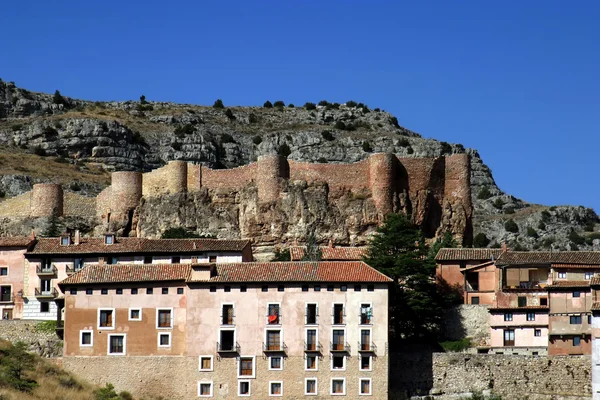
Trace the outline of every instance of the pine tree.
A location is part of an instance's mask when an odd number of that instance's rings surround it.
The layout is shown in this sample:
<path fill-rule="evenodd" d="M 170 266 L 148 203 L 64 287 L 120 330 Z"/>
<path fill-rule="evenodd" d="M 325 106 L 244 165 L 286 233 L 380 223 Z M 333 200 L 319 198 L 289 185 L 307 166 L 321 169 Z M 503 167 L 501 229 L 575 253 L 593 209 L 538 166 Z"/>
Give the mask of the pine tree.
<path fill-rule="evenodd" d="M 66 102 L 65 100 L 59 91 L 60 90 L 56 90 L 53 97 L 53 103 L 56 104 L 65 104 Z"/>
<path fill-rule="evenodd" d="M 317 241 L 315 231 L 311 230 L 307 236 L 306 249 L 302 258 L 302 261 L 321 261 L 322 257 L 322 253 Z"/>
<path fill-rule="evenodd" d="M 47 221 L 46 227 L 40 236 L 47 237 L 56 237 L 60 235 L 61 231 L 60 226 L 60 222 L 57 209 L 55 207 Z"/>

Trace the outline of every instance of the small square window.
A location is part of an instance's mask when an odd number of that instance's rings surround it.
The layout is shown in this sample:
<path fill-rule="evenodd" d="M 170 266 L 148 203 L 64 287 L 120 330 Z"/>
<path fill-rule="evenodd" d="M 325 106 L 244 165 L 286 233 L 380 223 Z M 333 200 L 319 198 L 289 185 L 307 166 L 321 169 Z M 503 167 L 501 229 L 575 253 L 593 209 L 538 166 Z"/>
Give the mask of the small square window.
<path fill-rule="evenodd" d="M 172 321 L 173 317 L 172 313 L 172 309 L 157 309 L 157 328 L 172 328 Z"/>
<path fill-rule="evenodd" d="M 570 316 L 570 324 L 580 324 L 582 323 L 582 319 L 580 315 L 572 315 L 574 316 Z"/>
<path fill-rule="evenodd" d="M 217 256 L 209 256 L 209 263 L 216 263 L 217 261 Z"/>
<path fill-rule="evenodd" d="M 112 235 L 105 235 L 105 241 L 104 239 L 105 244 L 110 245 L 114 243 L 114 236 Z"/>
<path fill-rule="evenodd" d="M 248 380 L 240 380 L 238 383 L 238 396 L 250 396 L 251 394 L 251 382 Z"/>
<path fill-rule="evenodd" d="M 141 321 L 142 319 L 142 312 L 140 308 L 130 308 L 129 311 L 129 318 L 127 318 L 131 321 Z"/>
<path fill-rule="evenodd" d="M 537 337 L 541 337 L 541 329 L 535 329 L 534 332 L 534 336 Z"/>
<path fill-rule="evenodd" d="M 211 382 L 198 382 L 198 396 L 201 397 L 212 397 L 213 395 L 213 383 Z"/>
<path fill-rule="evenodd" d="M 355 285 L 354 287 L 354 291 L 357 291 L 358 292 L 362 290 L 362 289 L 361 285 Z"/>
<path fill-rule="evenodd" d="M 93 289 L 86 289 L 86 295 L 92 295 L 93 293 Z"/>
<path fill-rule="evenodd" d="M 238 363 L 238 377 L 254 378 L 255 374 L 254 373 L 254 357 L 240 357 Z"/>
<path fill-rule="evenodd" d="M 108 289 L 104 288 L 105 289 L 101 289 L 101 295 L 108 295 Z"/>
<path fill-rule="evenodd" d="M 285 289 L 284 285 L 278 285 L 278 290 L 279 292 L 283 292 Z"/>
<path fill-rule="evenodd" d="M 76 295 L 77 293 L 77 289 L 75 288 L 70 288 L 70 294 L 72 295 Z"/>
<path fill-rule="evenodd" d="M 171 347 L 171 333 L 169 332 L 165 333 L 159 333 L 158 336 L 158 347 Z"/>
<path fill-rule="evenodd" d="M 216 286 L 210 286 L 209 289 L 210 292 L 216 292 L 217 289 Z"/>
<path fill-rule="evenodd" d="M 341 285 L 340 290 L 343 292 L 347 291 L 347 286 L 345 285 Z"/>
<path fill-rule="evenodd" d="M 540 305 L 543 306 L 547 306 L 548 304 L 548 299 L 546 298 L 540 298 Z"/>
<path fill-rule="evenodd" d="M 305 381 L 305 395 L 316 395 L 318 394 L 317 387 L 317 379 L 315 378 L 306 378 Z"/>
<path fill-rule="evenodd" d="M 328 285 L 327 287 L 327 291 L 334 291 L 334 286 L 332 285 Z"/>
<path fill-rule="evenodd" d="M 118 295 L 122 295 L 123 293 L 123 289 L 121 288 L 117 288 L 116 290 L 116 294 Z"/>
<path fill-rule="evenodd" d="M 98 328 L 110 329 L 114 329 L 114 309 L 99 309 L 98 312 Z"/>
<path fill-rule="evenodd" d="M 374 285 L 370 284 L 368 285 L 367 286 L 367 291 L 372 292 L 373 292 L 375 288 L 374 289 Z"/>
<path fill-rule="evenodd" d="M 307 292 L 309 289 L 308 285 L 302 285 L 302 290 L 303 292 Z"/>
<path fill-rule="evenodd" d="M 330 394 L 333 395 L 345 395 L 346 390 L 345 379 L 341 378 L 332 378 L 331 381 L 331 390 Z"/>
<path fill-rule="evenodd" d="M 66 246 L 68 246 L 70 243 L 70 237 L 66 236 L 62 236 L 64 237 L 61 237 L 61 245 Z"/>
<path fill-rule="evenodd" d="M 505 313 L 504 316 L 504 321 L 512 321 L 513 319 L 513 314 L 511 313 Z"/>
<path fill-rule="evenodd" d="M 334 370 L 345 370 L 345 356 L 343 355 L 334 355 L 332 356 L 331 369 Z"/>
<path fill-rule="evenodd" d="M 163 295 L 167 295 L 169 293 L 169 289 L 167 288 L 162 288 L 162 293 Z"/>
<path fill-rule="evenodd" d="M 241 286 L 240 287 L 240 292 L 247 292 L 247 286 L 243 285 Z"/>
<path fill-rule="evenodd" d="M 126 355 L 126 335 L 120 335 L 108 335 L 108 355 Z"/>
<path fill-rule="evenodd" d="M 269 384 L 269 396 L 283 396 L 283 382 L 281 381 L 270 381 Z"/>
<path fill-rule="evenodd" d="M 45 313 L 49 312 L 50 310 L 50 303 L 48 302 L 40 302 L 40 312 Z"/>
<path fill-rule="evenodd" d="M 306 362 L 305 369 L 308 370 L 317 370 L 318 368 L 317 360 L 317 356 L 313 355 L 307 355 L 306 358 Z"/>
<path fill-rule="evenodd" d="M 318 292 L 321 291 L 321 286 L 319 285 L 315 285 L 314 287 L 314 291 Z"/>
<path fill-rule="evenodd" d="M 558 271 L 558 278 L 561 279 L 566 279 L 567 275 L 568 274 L 564 271 L 560 271 L 559 273 Z"/>
<path fill-rule="evenodd" d="M 480 298 L 477 296 L 473 296 L 471 299 L 471 304 L 475 305 L 479 305 L 480 303 Z"/>
<path fill-rule="evenodd" d="M 579 298 L 581 294 L 580 291 L 574 291 L 573 294 L 573 298 Z"/>
<path fill-rule="evenodd" d="M 0 267 L 0 276 L 7 276 L 8 274 L 8 268 L 6 267 Z"/>
<path fill-rule="evenodd" d="M 371 356 L 367 355 L 362 355 L 360 358 L 360 370 L 365 371 L 370 371 L 371 369 Z"/>
<path fill-rule="evenodd" d="M 89 330 L 84 330 L 80 331 L 80 346 L 83 347 L 89 347 L 93 346 L 93 332 Z"/>
<path fill-rule="evenodd" d="M 528 312 L 526 317 L 527 319 L 527 321 L 535 321 L 535 313 L 531 312 Z"/>
<path fill-rule="evenodd" d="M 179 264 L 181 261 L 181 260 L 180 256 L 173 256 L 171 259 L 171 263 L 175 264 Z"/>
<path fill-rule="evenodd" d="M 147 288 L 146 290 L 146 294 L 149 295 L 153 294 L 153 288 Z"/>
<path fill-rule="evenodd" d="M 231 286 L 224 286 L 224 292 L 231 292 Z"/>
<path fill-rule="evenodd" d="M 359 394 L 362 395 L 371 395 L 371 379 L 369 378 L 361 378 L 359 384 Z"/>
<path fill-rule="evenodd" d="M 579 336 L 575 336 L 574 338 L 573 336 L 573 346 L 580 346 L 581 342 L 581 338 Z"/>
<path fill-rule="evenodd" d="M 269 370 L 282 370 L 283 368 L 283 361 L 282 357 L 278 356 L 274 356 L 269 358 Z"/>
<path fill-rule="evenodd" d="M 268 292 L 268 286 L 262 286 L 261 289 L 262 292 Z"/>
<path fill-rule="evenodd" d="M 177 288 L 177 294 L 180 295 L 184 294 L 184 288 Z"/>
<path fill-rule="evenodd" d="M 587 280 L 591 280 L 594 274 L 594 272 L 592 271 L 586 271 L 584 274 L 584 279 Z"/>
<path fill-rule="evenodd" d="M 206 356 L 200 356 L 199 361 L 199 370 L 202 371 L 212 371 L 213 369 L 213 356 L 208 355 Z"/>
<path fill-rule="evenodd" d="M 138 289 L 136 288 L 132 288 L 131 291 L 131 295 L 137 295 L 138 293 Z"/>

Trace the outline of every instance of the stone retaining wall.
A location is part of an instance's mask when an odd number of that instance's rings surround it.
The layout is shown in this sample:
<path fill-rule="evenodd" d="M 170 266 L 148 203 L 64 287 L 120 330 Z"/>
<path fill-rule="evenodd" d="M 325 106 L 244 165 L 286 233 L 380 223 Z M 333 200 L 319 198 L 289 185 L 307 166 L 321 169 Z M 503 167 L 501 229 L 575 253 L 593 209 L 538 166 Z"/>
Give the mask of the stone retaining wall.
<path fill-rule="evenodd" d="M 62 340 L 59 339 L 55 332 L 41 332 L 36 329 L 37 324 L 41 321 L 27 320 L 0 320 L 0 339 L 6 340 L 14 343 L 20 341 L 25 342 L 28 346 L 28 350 L 36 353 L 43 357 L 61 357 L 63 352 Z"/>

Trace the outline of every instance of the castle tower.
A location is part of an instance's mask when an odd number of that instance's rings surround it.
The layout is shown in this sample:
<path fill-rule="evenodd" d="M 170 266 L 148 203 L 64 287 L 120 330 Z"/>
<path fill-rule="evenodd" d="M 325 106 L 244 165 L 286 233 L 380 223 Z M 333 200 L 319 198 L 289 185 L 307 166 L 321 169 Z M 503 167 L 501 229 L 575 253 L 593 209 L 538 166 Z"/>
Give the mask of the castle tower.
<path fill-rule="evenodd" d="M 111 175 L 111 188 L 110 209 L 112 213 L 119 214 L 126 214 L 137 206 L 142 196 L 142 174 L 138 172 L 121 171 L 123 172 L 113 172 Z"/>
<path fill-rule="evenodd" d="M 380 214 L 386 215 L 393 212 L 393 198 L 394 170 L 394 162 L 395 155 L 388 153 L 377 153 L 369 156 L 369 183 L 371 188 L 373 200 Z"/>
<path fill-rule="evenodd" d="M 289 165 L 285 157 L 277 155 L 271 156 L 262 156 L 258 158 L 257 165 L 257 174 L 256 178 L 258 190 L 258 197 L 260 202 L 265 202 L 276 201 L 279 197 L 281 186 L 280 178 L 289 178 Z"/>
<path fill-rule="evenodd" d="M 468 154 L 454 154 L 452 155 L 446 156 L 445 165 L 445 175 L 444 198 L 449 200 L 451 202 L 459 201 L 466 206 L 466 210 L 471 208 L 470 164 L 470 159 Z"/>
<path fill-rule="evenodd" d="M 58 216 L 62 216 L 64 211 L 63 208 L 63 190 L 61 184 L 45 183 L 43 184 L 37 184 L 33 185 L 33 188 L 30 207 L 32 217 L 39 217 L 50 216 L 55 208 Z"/>
<path fill-rule="evenodd" d="M 188 163 L 184 161 L 177 160 L 173 161 L 169 161 L 167 165 L 167 187 L 168 191 L 172 194 L 177 193 L 182 193 L 187 191 L 187 185 Z"/>
<path fill-rule="evenodd" d="M 202 186 L 202 164 L 188 164 L 187 169 L 187 188 L 189 192 L 195 192 L 200 190 Z"/>

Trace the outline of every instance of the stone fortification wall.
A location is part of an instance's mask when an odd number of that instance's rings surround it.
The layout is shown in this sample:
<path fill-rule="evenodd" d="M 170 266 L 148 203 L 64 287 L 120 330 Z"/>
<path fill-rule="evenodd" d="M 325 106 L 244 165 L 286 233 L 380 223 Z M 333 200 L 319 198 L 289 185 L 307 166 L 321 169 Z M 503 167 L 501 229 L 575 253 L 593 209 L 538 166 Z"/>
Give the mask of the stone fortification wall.
<path fill-rule="evenodd" d="M 217 170 L 206 168 L 201 168 L 201 186 L 210 189 L 217 189 L 221 188 L 225 189 L 238 190 L 256 180 L 257 163 L 253 163 L 247 165 L 231 169 Z"/>
<path fill-rule="evenodd" d="M 113 172 L 111 175 L 111 186 L 110 205 L 111 213 L 120 214 L 124 214 L 138 205 L 142 195 L 142 174 L 137 172 L 120 171 L 122 172 Z"/>
<path fill-rule="evenodd" d="M 351 164 L 314 164 L 298 162 L 289 160 L 290 170 L 290 180 L 303 180 L 309 183 L 320 182 L 327 182 L 331 194 L 335 195 L 336 193 L 348 190 L 353 191 L 358 191 L 369 188 L 369 165 L 368 160 L 366 160 Z"/>
<path fill-rule="evenodd" d="M 161 194 L 172 194 L 186 192 L 188 189 L 188 162 L 176 160 L 175 161 L 171 161 L 165 166 L 144 174 L 142 178 L 142 196 L 149 196 Z"/>
<path fill-rule="evenodd" d="M 24 342 L 27 346 L 28 350 L 37 354 L 43 357 L 61 357 L 63 352 L 63 344 L 61 338 L 60 340 L 54 331 L 40 330 L 37 326 L 40 321 L 26 320 L 0 320 L 0 339 L 6 340 L 15 343 L 19 341 Z"/>
<path fill-rule="evenodd" d="M 35 184 L 31 193 L 31 217 L 39 217 L 50 216 L 55 209 L 58 216 L 63 216 L 63 193 L 62 186 L 58 184 L 45 183 L 43 184 Z"/>
<path fill-rule="evenodd" d="M 202 166 L 199 164 L 188 164 L 187 187 L 188 191 L 192 192 L 199 191 L 202 185 Z"/>

